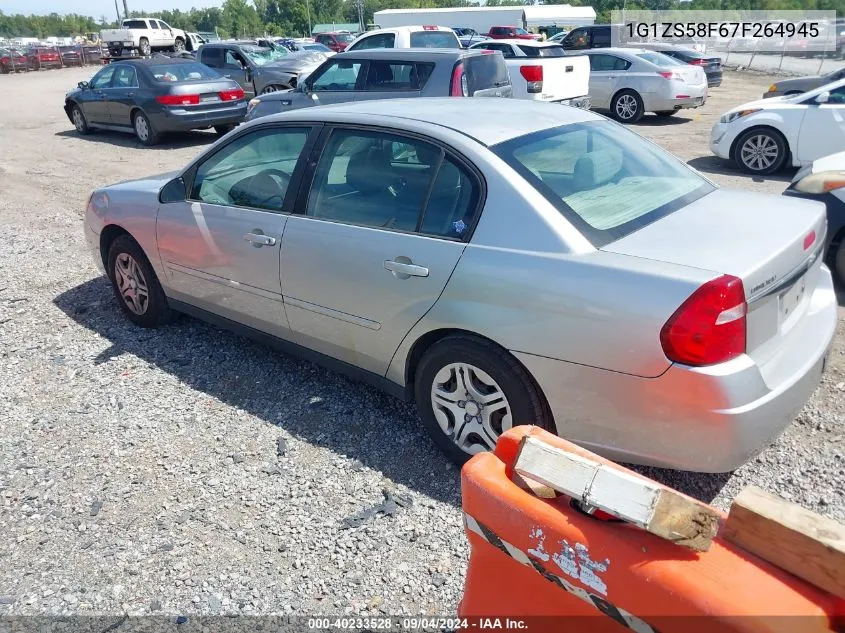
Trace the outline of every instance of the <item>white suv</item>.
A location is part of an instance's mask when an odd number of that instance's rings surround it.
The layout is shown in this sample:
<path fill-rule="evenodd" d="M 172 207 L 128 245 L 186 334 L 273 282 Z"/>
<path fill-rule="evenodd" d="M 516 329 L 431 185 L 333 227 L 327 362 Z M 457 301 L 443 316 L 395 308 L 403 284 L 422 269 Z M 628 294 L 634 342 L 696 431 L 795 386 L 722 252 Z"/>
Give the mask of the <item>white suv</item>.
<path fill-rule="evenodd" d="M 462 48 L 455 32 L 450 28 L 435 26 L 406 26 L 375 30 L 363 34 L 354 40 L 345 50 L 349 51 L 382 48 Z"/>

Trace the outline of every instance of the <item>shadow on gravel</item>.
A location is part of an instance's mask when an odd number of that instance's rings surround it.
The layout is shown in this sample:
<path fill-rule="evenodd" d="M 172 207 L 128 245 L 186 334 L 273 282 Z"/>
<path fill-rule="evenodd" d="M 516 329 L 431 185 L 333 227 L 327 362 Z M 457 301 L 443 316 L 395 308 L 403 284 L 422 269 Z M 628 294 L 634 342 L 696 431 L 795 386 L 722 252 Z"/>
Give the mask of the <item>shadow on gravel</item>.
<path fill-rule="evenodd" d="M 104 363 L 127 352 L 176 377 L 186 385 L 281 428 L 295 437 L 357 460 L 364 466 L 381 472 L 393 481 L 443 502 L 460 505 L 459 473 L 437 449 L 422 428 L 413 406 L 309 362 L 292 357 L 195 319 L 183 317 L 172 325 L 153 330 L 139 328 L 126 320 L 115 302 L 110 284 L 105 277 L 97 277 L 54 298 L 55 305 L 76 322 L 106 339 L 111 345 L 93 360 L 94 364 Z"/>
<path fill-rule="evenodd" d="M 775 174 L 771 174 L 763 176 L 753 176 L 742 171 L 730 161 L 714 156 L 704 156 L 688 160 L 687 164 L 701 172 L 706 173 L 733 176 L 746 176 L 755 182 L 763 182 L 770 181 L 787 183 L 791 182 L 796 170 L 792 168 L 785 169 Z"/>
<path fill-rule="evenodd" d="M 220 137 L 214 131 L 196 131 L 165 134 L 160 143 L 151 147 L 143 146 L 131 132 L 124 133 L 102 130 L 93 131 L 86 135 L 81 135 L 73 129 L 55 133 L 56 137 L 71 138 L 94 143 L 103 143 L 122 147 L 155 150 L 181 148 L 208 145 Z"/>
<path fill-rule="evenodd" d="M 646 114 L 636 123 L 630 126 L 634 128 L 639 127 L 670 127 L 694 122 L 692 119 L 677 115 L 666 117 L 659 117 L 653 114 Z"/>

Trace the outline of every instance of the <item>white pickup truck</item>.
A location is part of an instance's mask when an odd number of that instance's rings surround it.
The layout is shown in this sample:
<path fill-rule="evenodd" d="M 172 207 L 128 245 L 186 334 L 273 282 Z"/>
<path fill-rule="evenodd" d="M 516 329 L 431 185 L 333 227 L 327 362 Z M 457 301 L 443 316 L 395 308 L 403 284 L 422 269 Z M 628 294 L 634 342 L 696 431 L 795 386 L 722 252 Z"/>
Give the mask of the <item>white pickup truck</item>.
<path fill-rule="evenodd" d="M 133 18 L 123 20 L 119 29 L 109 29 L 101 31 L 100 36 L 112 57 L 122 56 L 124 50 L 137 50 L 141 56 L 149 56 L 153 50 L 164 50 L 181 51 L 185 49 L 186 35 L 183 30 L 172 28 L 162 20 L 154 18 Z"/>
<path fill-rule="evenodd" d="M 495 40 L 491 39 L 469 46 L 473 49 L 479 48 L 501 52 L 505 59 L 513 89 L 513 98 L 553 102 L 589 109 L 591 104 L 589 94 L 590 64 L 587 56 L 569 54 L 557 43 L 526 40 Z"/>

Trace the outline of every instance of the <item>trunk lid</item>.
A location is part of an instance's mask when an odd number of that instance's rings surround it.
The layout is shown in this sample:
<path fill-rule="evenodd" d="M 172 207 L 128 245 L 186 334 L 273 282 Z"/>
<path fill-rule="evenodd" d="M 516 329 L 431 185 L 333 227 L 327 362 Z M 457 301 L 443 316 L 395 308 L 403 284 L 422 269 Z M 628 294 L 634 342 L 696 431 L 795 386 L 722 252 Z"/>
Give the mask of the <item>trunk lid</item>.
<path fill-rule="evenodd" d="M 712 271 L 715 276 L 726 274 L 742 279 L 748 306 L 747 331 L 747 352 L 759 363 L 764 363 L 777 354 L 777 342 L 788 334 L 804 313 L 818 281 L 821 254 L 827 226 L 825 208 L 822 203 L 781 196 L 718 189 L 687 206 L 601 248 L 605 251 Z"/>
<path fill-rule="evenodd" d="M 589 95 L 589 85 L 590 69 L 588 57 L 583 55 L 568 55 L 561 57 L 524 57 L 510 58 L 505 60 L 511 75 L 511 83 L 523 81 L 519 68 L 523 66 L 543 66 L 543 75 L 541 99 L 545 101 L 557 101 Z"/>

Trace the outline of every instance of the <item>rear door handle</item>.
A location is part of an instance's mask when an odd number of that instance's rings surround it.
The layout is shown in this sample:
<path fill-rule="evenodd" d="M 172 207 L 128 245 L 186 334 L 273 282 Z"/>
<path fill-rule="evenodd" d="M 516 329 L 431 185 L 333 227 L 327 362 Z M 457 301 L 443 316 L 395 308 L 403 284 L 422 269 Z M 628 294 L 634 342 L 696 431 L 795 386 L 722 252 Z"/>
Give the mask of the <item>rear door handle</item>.
<path fill-rule="evenodd" d="M 258 248 L 262 246 L 271 246 L 276 244 L 276 238 L 256 232 L 244 234 L 244 239 Z"/>
<path fill-rule="evenodd" d="M 385 269 L 394 273 L 401 278 L 407 278 L 412 276 L 419 277 L 427 277 L 429 274 L 429 269 L 425 267 L 406 262 L 392 260 L 388 260 L 383 263 Z"/>

